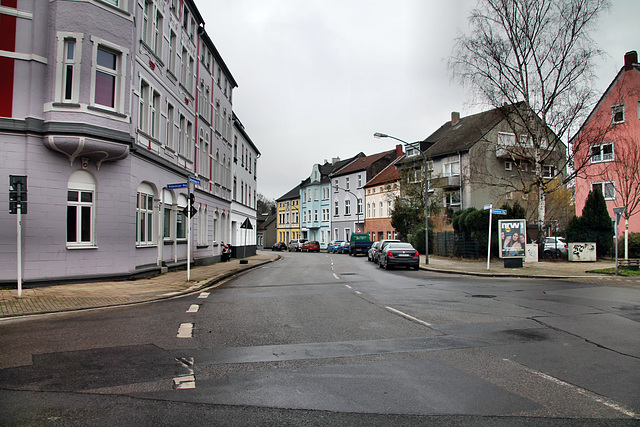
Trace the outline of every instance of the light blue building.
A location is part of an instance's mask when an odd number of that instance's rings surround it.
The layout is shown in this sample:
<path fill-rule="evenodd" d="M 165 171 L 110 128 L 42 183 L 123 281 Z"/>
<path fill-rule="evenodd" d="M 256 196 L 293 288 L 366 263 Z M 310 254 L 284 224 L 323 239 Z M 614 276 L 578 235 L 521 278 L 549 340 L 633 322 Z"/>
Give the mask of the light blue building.
<path fill-rule="evenodd" d="M 315 164 L 309 177 L 301 183 L 300 190 L 301 212 L 301 237 L 310 240 L 314 240 L 320 243 L 321 250 L 325 250 L 329 242 L 334 238 L 331 233 L 331 181 L 329 177 L 330 174 L 336 172 L 353 161 L 353 158 L 341 161 L 338 157 L 329 162 L 325 161 L 325 164 Z"/>

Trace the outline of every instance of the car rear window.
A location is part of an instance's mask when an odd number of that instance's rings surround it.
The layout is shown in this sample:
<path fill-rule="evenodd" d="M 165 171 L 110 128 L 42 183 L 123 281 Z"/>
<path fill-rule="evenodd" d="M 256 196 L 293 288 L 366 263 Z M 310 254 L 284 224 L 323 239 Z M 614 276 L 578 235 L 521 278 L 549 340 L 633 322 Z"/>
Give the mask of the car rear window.
<path fill-rule="evenodd" d="M 397 249 L 404 250 L 415 250 L 411 244 L 407 243 L 390 243 L 386 246 L 388 250 L 399 250 Z"/>

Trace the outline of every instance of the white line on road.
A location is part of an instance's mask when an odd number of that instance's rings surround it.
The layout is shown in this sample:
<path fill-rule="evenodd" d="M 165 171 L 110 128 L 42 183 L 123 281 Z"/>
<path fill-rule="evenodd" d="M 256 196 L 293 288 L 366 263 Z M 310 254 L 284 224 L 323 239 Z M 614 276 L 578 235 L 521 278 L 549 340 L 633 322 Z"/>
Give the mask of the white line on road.
<path fill-rule="evenodd" d="M 173 378 L 173 389 L 195 389 L 195 377 L 193 368 L 194 360 L 191 356 L 190 358 L 176 358 L 175 360 L 185 367 L 188 371 L 188 374 Z"/>
<path fill-rule="evenodd" d="M 357 291 L 355 291 L 355 294 L 360 295 L 361 295 L 361 292 Z"/>
<path fill-rule="evenodd" d="M 208 292 L 203 292 L 197 297 L 200 299 L 204 299 L 209 298 L 207 297 L 211 294 Z"/>
<path fill-rule="evenodd" d="M 339 276 L 334 273 L 333 274 L 333 275 L 336 280 L 340 280 Z"/>
<path fill-rule="evenodd" d="M 640 414 L 625 406 L 612 400 L 580 387 L 566 382 L 552 376 L 525 366 L 506 358 L 505 357 L 504 361 L 510 362 L 516 364 L 524 370 L 534 375 L 552 382 L 555 384 L 566 387 L 582 395 L 621 413 L 631 418 L 640 418 Z"/>
<path fill-rule="evenodd" d="M 194 304 L 190 306 L 190 308 L 185 312 L 190 313 L 194 313 L 198 312 L 199 308 L 199 305 L 195 304 Z"/>
<path fill-rule="evenodd" d="M 179 328 L 178 331 L 177 338 L 191 338 L 192 336 L 193 328 L 193 324 L 191 323 L 182 323 Z"/>
<path fill-rule="evenodd" d="M 345 284 L 345 287 L 349 288 L 347 289 L 351 289 L 353 288 L 349 285 Z"/>
<path fill-rule="evenodd" d="M 426 326 L 430 327 L 433 326 L 429 323 L 402 312 L 391 307 L 387 306 L 386 309 L 401 316 L 407 318 L 405 319 L 411 320 Z"/>

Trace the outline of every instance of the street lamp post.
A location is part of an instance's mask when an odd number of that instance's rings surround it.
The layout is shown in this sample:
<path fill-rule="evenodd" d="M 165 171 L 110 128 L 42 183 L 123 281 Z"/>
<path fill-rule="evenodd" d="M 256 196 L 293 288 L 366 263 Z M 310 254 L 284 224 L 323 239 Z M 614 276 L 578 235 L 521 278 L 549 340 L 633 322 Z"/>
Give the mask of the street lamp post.
<path fill-rule="evenodd" d="M 360 224 L 359 218 L 360 216 L 359 203 L 358 205 L 359 200 L 358 196 L 354 193 L 352 191 L 336 186 L 333 188 L 337 188 L 338 190 L 342 190 L 351 194 L 355 197 L 356 205 L 357 223 L 355 224 Z M 363 227 L 363 233 L 364 231 L 364 225 Z"/>
<path fill-rule="evenodd" d="M 429 210 L 428 209 L 428 191 L 427 168 L 427 159 L 425 155 L 421 150 L 418 142 L 410 143 L 396 137 L 386 134 L 377 132 L 373 135 L 376 139 L 385 138 L 391 138 L 396 140 L 412 148 L 417 148 L 417 150 L 423 158 L 423 171 L 425 191 L 424 197 L 425 203 L 425 263 L 429 265 L 429 248 L 428 225 Z"/>

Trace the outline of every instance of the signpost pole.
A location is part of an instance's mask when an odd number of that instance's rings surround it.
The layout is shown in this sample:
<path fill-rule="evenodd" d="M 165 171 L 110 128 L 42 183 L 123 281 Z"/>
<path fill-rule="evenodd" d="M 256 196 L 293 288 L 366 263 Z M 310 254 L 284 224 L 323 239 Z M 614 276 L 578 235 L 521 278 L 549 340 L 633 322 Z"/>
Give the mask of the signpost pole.
<path fill-rule="evenodd" d="M 614 207 L 615 223 L 615 275 L 617 276 L 619 272 L 618 267 L 619 269 L 618 262 L 618 244 L 619 242 L 618 227 L 620 220 L 625 211 L 625 207 Z"/>
<path fill-rule="evenodd" d="M 18 203 L 17 208 L 17 287 L 18 297 L 21 297 L 22 291 L 22 236 L 21 230 L 22 212 L 22 207 L 20 203 Z"/>
<path fill-rule="evenodd" d="M 190 212 L 191 204 L 190 199 L 191 201 L 191 187 L 187 181 L 188 190 L 187 211 L 187 281 L 190 281 L 190 273 L 191 251 L 191 216 Z"/>
<path fill-rule="evenodd" d="M 491 244 L 492 224 L 492 219 L 493 209 L 491 203 L 489 206 L 489 213 L 490 211 L 489 220 L 489 226 L 488 241 L 487 262 L 487 270 L 490 270 L 490 264 Z"/>

